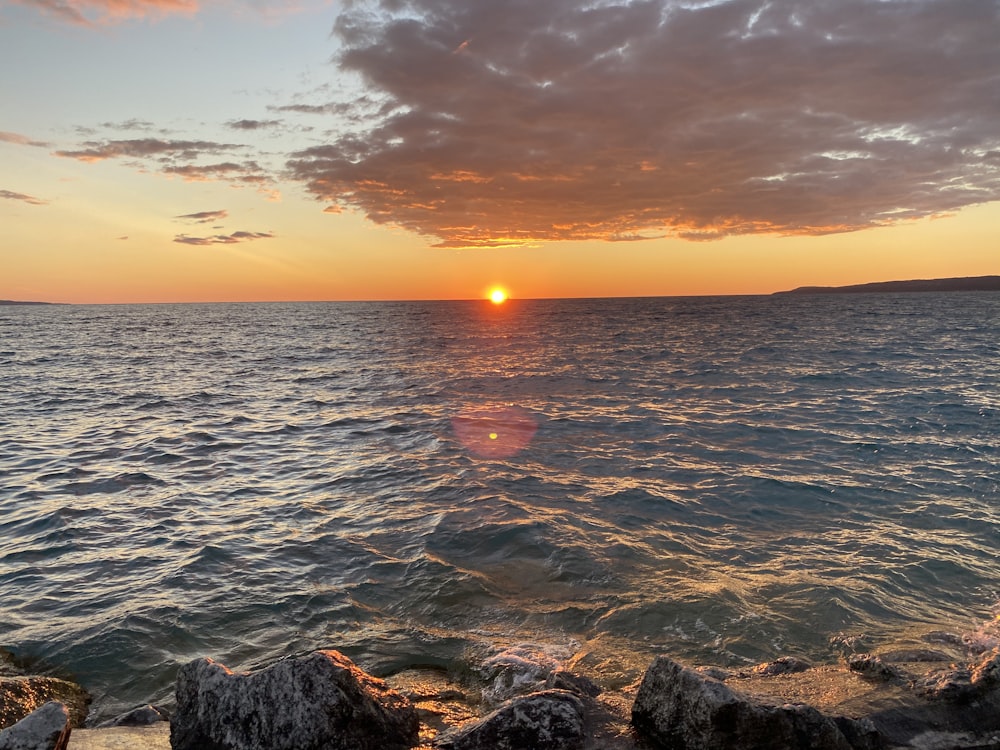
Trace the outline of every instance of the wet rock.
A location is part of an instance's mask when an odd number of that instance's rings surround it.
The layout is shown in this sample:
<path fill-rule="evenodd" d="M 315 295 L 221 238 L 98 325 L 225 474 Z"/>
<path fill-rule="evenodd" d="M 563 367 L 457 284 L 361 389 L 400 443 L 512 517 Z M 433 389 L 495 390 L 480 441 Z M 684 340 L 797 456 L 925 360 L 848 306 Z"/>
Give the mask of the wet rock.
<path fill-rule="evenodd" d="M 999 692 L 1000 686 L 1000 651 L 995 650 L 982 656 L 979 661 L 968 666 L 963 666 L 930 672 L 914 685 L 918 693 L 928 698 L 954 702 L 965 702 L 978 699 L 990 693 Z"/>
<path fill-rule="evenodd" d="M 496 705 L 519 695 L 523 695 L 545 689 L 549 676 L 559 669 L 559 662 L 539 648 L 535 647 L 531 644 L 522 644 L 515 647 L 507 649 L 485 660 L 479 670 L 481 677 L 485 683 L 482 692 L 482 700 L 489 705 Z"/>
<path fill-rule="evenodd" d="M 874 731 L 866 725 L 856 727 L 852 719 L 833 720 L 810 706 L 799 704 L 771 705 L 738 693 L 723 683 L 686 668 L 662 655 L 647 669 L 639 688 L 632 710 L 632 724 L 654 747 L 675 750 L 718 750 L 750 748 L 757 750 L 852 750 L 842 728 L 850 726 L 855 735 L 864 736 Z"/>
<path fill-rule="evenodd" d="M 63 704 L 52 701 L 45 704 L 12 726 L 0 731 L 0 750 L 67 750 L 71 731 L 69 710 Z"/>
<path fill-rule="evenodd" d="M 894 666 L 884 663 L 880 657 L 869 654 L 856 654 L 848 658 L 847 665 L 849 670 L 870 681 L 881 682 L 901 681 L 903 677 L 902 672 Z"/>
<path fill-rule="evenodd" d="M 765 676 L 774 676 L 784 674 L 797 673 L 806 671 L 812 668 L 811 664 L 798 658 L 797 657 L 781 657 L 772 662 L 759 665 L 750 670 L 753 674 Z"/>
<path fill-rule="evenodd" d="M 97 728 L 122 727 L 135 727 L 148 726 L 160 722 L 169 721 L 169 714 L 162 708 L 150 705 L 145 705 L 133 709 L 110 720 L 99 724 Z"/>
<path fill-rule="evenodd" d="M 82 727 L 87 717 L 91 697 L 82 687 L 69 681 L 51 677 L 33 676 L 0 677 L 0 728 L 11 726 L 48 702 L 58 702 L 64 704 L 69 712 L 72 727 Z"/>
<path fill-rule="evenodd" d="M 548 690 L 513 699 L 482 719 L 438 736 L 433 747 L 444 750 L 581 750 L 585 740 L 585 713 L 582 701 L 570 692 L 561 690 Z"/>
<path fill-rule="evenodd" d="M 304 657 L 284 660 L 256 673 L 236 673 L 209 659 L 198 659 L 182 667 L 176 681 L 176 710 L 171 722 L 171 750 L 405 750 L 418 742 L 418 717 L 411 703 L 383 682 L 363 672 L 338 651 L 319 651 Z"/>
<path fill-rule="evenodd" d="M 1000 649 L 995 649 L 987 654 L 976 664 L 971 668 L 971 681 L 980 693 L 1000 688 Z"/>

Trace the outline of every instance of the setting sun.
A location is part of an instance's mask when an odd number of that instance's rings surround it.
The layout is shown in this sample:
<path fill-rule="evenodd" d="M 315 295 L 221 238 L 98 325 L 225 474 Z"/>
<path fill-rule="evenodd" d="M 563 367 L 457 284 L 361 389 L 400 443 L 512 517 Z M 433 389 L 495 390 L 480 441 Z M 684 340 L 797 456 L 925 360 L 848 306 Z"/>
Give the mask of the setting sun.
<path fill-rule="evenodd" d="M 507 300 L 507 294 L 504 290 L 499 288 L 496 288 L 490 291 L 489 298 L 494 304 L 501 304 Z"/>

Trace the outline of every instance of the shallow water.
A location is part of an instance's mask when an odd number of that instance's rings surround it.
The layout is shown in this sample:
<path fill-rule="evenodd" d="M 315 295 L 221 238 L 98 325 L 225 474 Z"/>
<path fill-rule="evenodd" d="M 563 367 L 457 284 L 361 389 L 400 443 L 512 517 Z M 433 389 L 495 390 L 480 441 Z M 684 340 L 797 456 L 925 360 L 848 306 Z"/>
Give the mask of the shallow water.
<path fill-rule="evenodd" d="M 479 644 L 529 640 L 591 655 L 580 662 L 627 677 L 656 652 L 722 665 L 753 662 L 789 652 L 815 659 L 833 658 L 832 639 L 863 634 L 871 641 L 899 638 L 919 628 L 974 629 L 991 617 L 1000 577 L 1000 294 L 829 296 L 479 302 L 0 307 L 0 642 L 21 656 L 69 670 L 97 695 L 96 713 L 169 696 L 177 665 L 201 655 L 243 668 L 316 647 L 338 647 L 371 671 L 386 673 L 415 664 L 457 665 Z"/>

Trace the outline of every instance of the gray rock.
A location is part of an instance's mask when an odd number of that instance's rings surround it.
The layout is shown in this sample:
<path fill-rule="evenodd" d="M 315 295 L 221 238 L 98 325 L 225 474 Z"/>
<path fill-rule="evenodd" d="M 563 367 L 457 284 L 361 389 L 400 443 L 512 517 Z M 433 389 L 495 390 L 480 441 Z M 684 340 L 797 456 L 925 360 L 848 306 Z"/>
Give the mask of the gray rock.
<path fill-rule="evenodd" d="M 799 704 L 769 705 L 742 695 L 720 682 L 688 669 L 662 655 L 656 659 L 645 673 L 632 708 L 632 721 L 634 728 L 656 747 L 672 750 L 830 750 L 851 750 L 851 746 L 837 722 L 809 706 Z M 866 735 L 866 727 L 857 727 L 857 734 Z M 838 719 L 843 724 L 851 719 Z"/>
<path fill-rule="evenodd" d="M 69 711 L 63 704 L 56 702 L 48 702 L 9 728 L 0 731 L 0 750 L 67 750 L 71 731 Z"/>
<path fill-rule="evenodd" d="M 585 739 L 585 713 L 582 701 L 570 692 L 561 690 L 548 690 L 513 699 L 482 719 L 438 736 L 433 745 L 440 750 L 578 750 L 583 747 Z"/>
<path fill-rule="evenodd" d="M 0 678 L 0 728 L 11 726 L 48 702 L 54 701 L 64 704 L 69 711 L 71 726 L 82 727 L 87 717 L 91 697 L 80 685 L 64 680 L 55 678 L 38 676 L 13 676 Z"/>
<path fill-rule="evenodd" d="M 110 720 L 99 724 L 97 728 L 124 727 L 135 727 L 148 726 L 160 722 L 169 721 L 169 715 L 164 709 L 150 705 L 145 705 L 133 709 Z"/>
<path fill-rule="evenodd" d="M 171 722 L 171 750 L 403 750 L 418 744 L 418 717 L 411 703 L 383 682 L 367 674 L 337 651 L 318 651 L 304 657 L 284 660 L 256 673 L 234 673 L 210 659 L 198 659 L 182 667 L 176 681 L 176 710 Z"/>

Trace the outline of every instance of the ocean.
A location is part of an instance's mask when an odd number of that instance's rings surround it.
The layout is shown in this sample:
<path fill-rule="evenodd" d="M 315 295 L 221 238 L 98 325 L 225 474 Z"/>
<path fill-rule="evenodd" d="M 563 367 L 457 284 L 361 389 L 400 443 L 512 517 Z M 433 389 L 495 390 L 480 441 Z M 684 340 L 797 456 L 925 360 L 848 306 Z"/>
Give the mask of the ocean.
<path fill-rule="evenodd" d="M 245 669 L 318 648 L 337 648 L 377 675 L 420 665 L 460 670 L 484 650 L 530 641 L 612 687 L 633 681 L 658 652 L 694 663 L 742 666 L 788 654 L 828 663 L 844 652 L 906 642 L 935 629 L 984 640 L 995 636 L 1000 576 L 1000 293 L 785 296 L 433 302 L 0 307 L 0 645 L 27 661 L 74 676 L 97 697 L 92 711 L 99 718 L 146 701 L 169 702 L 177 666 L 202 655 Z"/>

